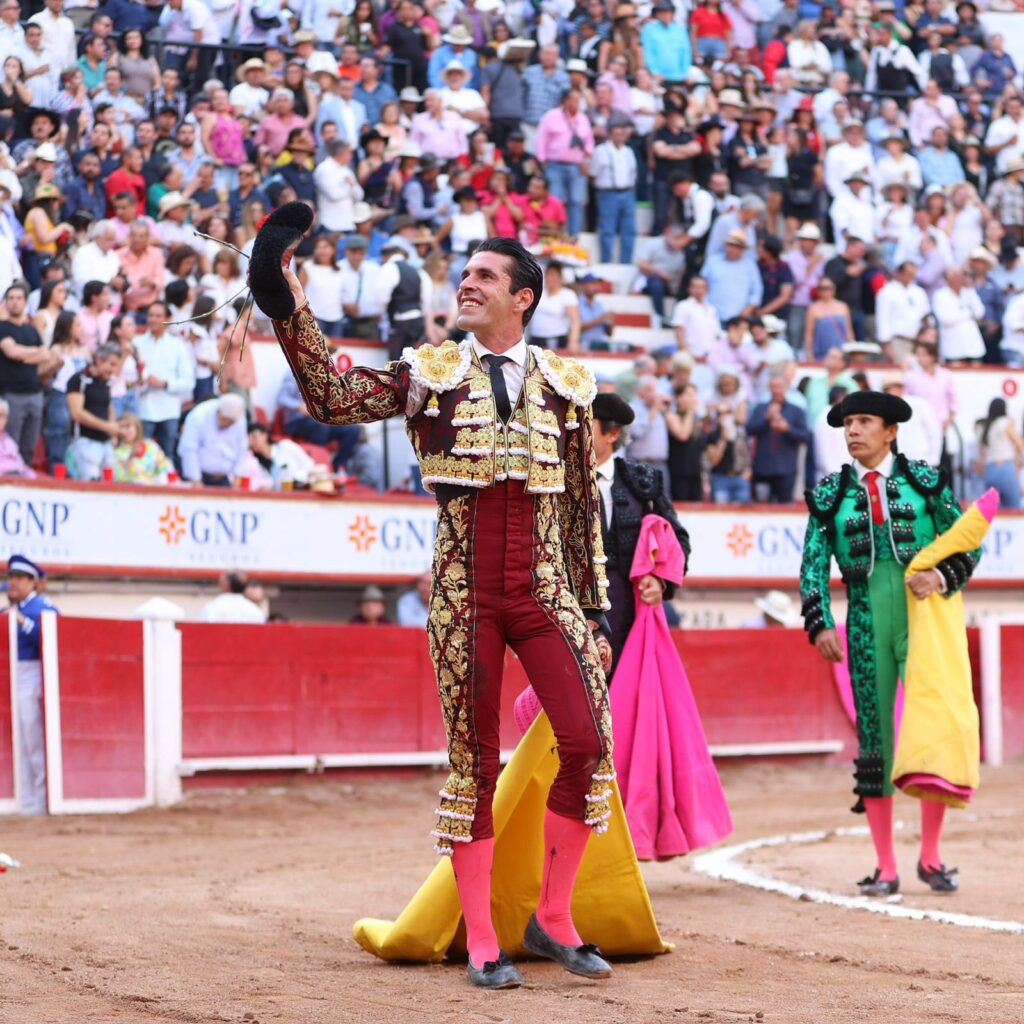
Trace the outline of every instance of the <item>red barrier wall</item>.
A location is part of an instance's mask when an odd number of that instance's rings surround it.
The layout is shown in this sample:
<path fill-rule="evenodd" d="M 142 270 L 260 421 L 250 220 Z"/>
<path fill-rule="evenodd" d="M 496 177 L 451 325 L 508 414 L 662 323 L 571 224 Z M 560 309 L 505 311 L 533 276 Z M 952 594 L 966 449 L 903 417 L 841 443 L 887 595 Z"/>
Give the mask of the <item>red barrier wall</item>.
<path fill-rule="evenodd" d="M 708 740 L 712 744 L 838 740 L 848 745 L 844 754 L 851 756 L 855 746 L 855 733 L 837 697 L 830 667 L 810 644 L 802 630 L 675 630 L 673 634 L 697 701 Z"/>
<path fill-rule="evenodd" d="M 446 742 L 424 631 L 397 627 L 275 625 L 265 626 L 182 624 L 183 757 L 418 751 L 445 749 Z M 514 699 L 527 683 L 519 661 L 508 652 L 502 698 L 502 746 L 513 747 L 519 739 L 511 714 Z"/>
<path fill-rule="evenodd" d="M 72 799 L 145 797 L 145 737 L 142 622 L 62 618 L 58 624 L 59 648 L 60 704 L 63 759 L 64 798 Z"/>
<path fill-rule="evenodd" d="M 14 799 L 14 771 L 13 760 L 11 692 L 10 683 L 10 653 L 8 623 L 6 618 L 0 617 L 0 682 L 0 799 Z"/>
<path fill-rule="evenodd" d="M 1024 626 L 1004 626 L 1001 631 L 1001 661 L 1003 720 L 1003 756 L 1008 760 L 1024 756 Z"/>

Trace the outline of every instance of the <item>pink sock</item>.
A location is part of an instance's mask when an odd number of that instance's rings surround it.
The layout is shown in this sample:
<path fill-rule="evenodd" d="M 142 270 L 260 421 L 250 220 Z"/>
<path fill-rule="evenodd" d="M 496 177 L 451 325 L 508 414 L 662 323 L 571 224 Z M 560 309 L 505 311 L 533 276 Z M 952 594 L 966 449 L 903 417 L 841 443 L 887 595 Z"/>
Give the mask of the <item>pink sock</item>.
<path fill-rule="evenodd" d="M 494 850 L 494 837 L 454 845 L 452 860 L 460 901 L 466 926 L 467 946 L 470 959 L 475 967 L 482 968 L 485 962 L 497 960 L 499 953 L 498 942 L 492 921 L 490 904 L 492 867 Z"/>
<path fill-rule="evenodd" d="M 872 839 L 876 852 L 877 864 L 880 880 L 894 880 L 898 874 L 893 837 L 893 797 L 874 798 L 864 797 L 864 803 Z"/>
<path fill-rule="evenodd" d="M 545 852 L 540 898 L 536 916 L 541 927 L 553 938 L 564 945 L 579 946 L 582 942 L 573 924 L 571 913 L 572 892 L 591 829 L 584 821 L 565 817 L 547 809 L 544 824 Z"/>
<path fill-rule="evenodd" d="M 931 800 L 921 800 L 921 828 L 922 836 L 921 841 L 920 862 L 926 868 L 935 869 L 941 867 L 943 862 L 940 854 L 939 847 L 946 805 L 940 802 Z"/>

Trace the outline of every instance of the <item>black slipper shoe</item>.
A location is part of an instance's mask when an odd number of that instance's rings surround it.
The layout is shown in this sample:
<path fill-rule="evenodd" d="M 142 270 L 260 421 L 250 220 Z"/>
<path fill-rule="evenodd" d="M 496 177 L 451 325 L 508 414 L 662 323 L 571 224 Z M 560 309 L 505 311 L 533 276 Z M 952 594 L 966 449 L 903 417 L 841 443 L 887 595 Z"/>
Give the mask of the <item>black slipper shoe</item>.
<path fill-rule="evenodd" d="M 860 880 L 858 884 L 860 895 L 876 897 L 885 897 L 897 894 L 900 886 L 899 877 L 889 880 L 880 878 L 880 870 L 876 869 L 873 875 Z"/>
<path fill-rule="evenodd" d="M 286 320 L 295 312 L 295 300 L 282 273 L 281 261 L 287 249 L 297 244 L 312 224 L 314 216 L 312 209 L 307 204 L 298 201 L 288 203 L 277 209 L 266 219 L 256 235 L 248 270 L 248 280 L 255 304 L 265 315 L 274 320 Z"/>
<path fill-rule="evenodd" d="M 928 885 L 931 890 L 938 892 L 954 892 L 958 890 L 958 881 L 956 877 L 958 869 L 948 869 L 942 864 L 938 868 L 926 867 L 919 861 L 917 867 L 917 873 L 920 880 Z"/>

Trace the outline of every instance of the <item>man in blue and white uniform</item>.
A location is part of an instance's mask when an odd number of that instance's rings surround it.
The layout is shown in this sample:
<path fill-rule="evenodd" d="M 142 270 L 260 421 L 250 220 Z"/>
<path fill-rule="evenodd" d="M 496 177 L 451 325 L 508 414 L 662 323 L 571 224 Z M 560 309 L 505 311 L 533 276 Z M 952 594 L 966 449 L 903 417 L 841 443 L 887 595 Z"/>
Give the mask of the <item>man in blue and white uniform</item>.
<path fill-rule="evenodd" d="M 43 611 L 57 611 L 55 607 L 38 589 L 45 574 L 43 569 L 24 556 L 14 555 L 9 559 L 7 574 L 9 613 L 17 617 L 17 673 L 16 682 L 17 718 L 20 742 L 20 793 L 22 814 L 45 814 L 47 809 L 46 770 L 42 692 L 42 673 L 40 647 L 40 617 Z"/>

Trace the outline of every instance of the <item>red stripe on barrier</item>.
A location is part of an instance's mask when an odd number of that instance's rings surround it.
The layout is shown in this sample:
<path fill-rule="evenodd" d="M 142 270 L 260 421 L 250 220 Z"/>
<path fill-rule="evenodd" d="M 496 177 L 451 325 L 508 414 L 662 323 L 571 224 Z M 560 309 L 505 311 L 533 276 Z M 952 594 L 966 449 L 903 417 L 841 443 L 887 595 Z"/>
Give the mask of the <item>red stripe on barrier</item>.
<path fill-rule="evenodd" d="M 142 622 L 61 618 L 58 627 L 60 687 L 60 705 L 65 799 L 140 798 L 145 796 L 145 728 L 143 674 Z"/>

